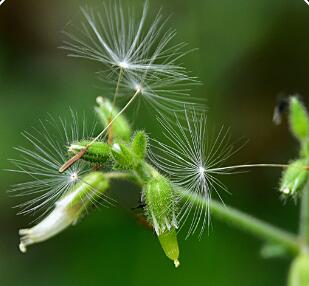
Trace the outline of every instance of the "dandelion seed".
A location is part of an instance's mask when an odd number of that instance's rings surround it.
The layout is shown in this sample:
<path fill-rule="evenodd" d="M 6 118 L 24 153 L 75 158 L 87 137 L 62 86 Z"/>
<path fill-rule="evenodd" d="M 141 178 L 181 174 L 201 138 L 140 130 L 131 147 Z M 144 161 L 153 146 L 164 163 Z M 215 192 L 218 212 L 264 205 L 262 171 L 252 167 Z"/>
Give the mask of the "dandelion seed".
<path fill-rule="evenodd" d="M 195 112 L 199 113 L 205 110 L 205 106 L 202 100 L 194 97 L 190 96 L 190 87 L 199 83 L 193 78 L 180 78 L 176 77 L 162 76 L 156 73 L 147 73 L 137 76 L 125 75 L 119 85 L 118 97 L 126 101 L 129 96 L 137 92 L 139 93 L 135 100 L 136 106 L 134 109 L 136 115 L 139 109 L 144 106 L 153 110 L 166 116 L 177 111 L 179 117 L 181 112 L 182 114 L 184 103 L 188 108 L 194 108 Z M 107 86 L 115 86 L 116 81 L 105 81 L 104 78 L 100 78 Z"/>
<path fill-rule="evenodd" d="M 220 190 L 228 192 L 227 188 L 217 176 L 231 174 L 238 172 L 239 174 L 239 169 L 246 169 L 256 167 L 288 168 L 287 164 L 249 164 L 225 166 L 226 162 L 241 149 L 243 145 L 237 148 L 230 144 L 229 131 L 224 132 L 223 127 L 213 141 L 209 139 L 207 133 L 207 122 L 205 114 L 199 114 L 193 111 L 189 112 L 186 108 L 184 112 L 185 116 L 184 123 L 176 113 L 174 119 L 174 125 L 163 119 L 158 119 L 164 130 L 163 134 L 166 139 L 168 144 L 153 140 L 155 144 L 152 145 L 153 152 L 149 155 L 152 162 L 163 172 L 168 175 L 176 186 L 183 188 L 185 195 L 178 199 L 184 202 L 180 208 L 177 218 L 179 224 L 181 228 L 191 214 L 192 222 L 189 228 L 187 236 L 194 234 L 201 225 L 199 236 L 205 231 L 205 227 L 210 225 L 210 206 L 212 194 L 214 191 L 221 200 Z M 202 197 L 207 203 L 201 204 L 194 208 L 194 197 Z M 188 194 L 193 200 L 187 198 L 186 194 Z M 300 170 L 306 170 L 305 166 Z"/>
<path fill-rule="evenodd" d="M 166 23 L 159 11 L 157 15 L 150 26 L 146 30 L 146 21 L 148 9 L 148 1 L 146 1 L 143 10 L 142 15 L 137 25 L 135 18 L 130 9 L 126 9 L 117 1 L 115 2 L 103 3 L 103 11 L 95 11 L 89 7 L 81 9 L 85 21 L 82 26 L 82 37 L 78 37 L 68 34 L 70 41 L 66 41 L 63 48 L 72 52 L 71 56 L 81 57 L 98 61 L 109 67 L 117 77 L 113 103 L 114 107 L 120 86 L 126 83 L 122 84 L 123 78 L 127 78 L 130 83 L 126 84 L 133 89 L 134 93 L 121 111 L 114 116 L 111 111 L 109 123 L 86 147 L 77 154 L 62 165 L 59 169 L 60 172 L 64 172 L 84 155 L 88 148 L 108 131 L 108 142 L 112 143 L 112 125 L 116 118 L 122 114 L 135 100 L 141 97 L 146 98 L 149 103 L 157 110 L 171 110 L 176 111 L 174 107 L 184 103 L 181 100 L 184 91 L 168 90 L 164 91 L 163 87 L 167 85 L 174 86 L 180 82 L 190 80 L 183 67 L 176 64 L 179 59 L 187 53 L 181 52 L 185 45 L 181 44 L 170 46 L 169 44 L 175 35 L 175 31 L 170 30 L 163 32 Z M 190 99 L 186 103 L 190 105 Z"/>
<path fill-rule="evenodd" d="M 147 23 L 148 13 L 148 1 L 146 0 L 141 15 L 138 20 L 129 5 L 125 6 L 119 1 L 115 1 L 103 2 L 98 8 L 83 7 L 81 10 L 84 21 L 81 26 L 81 30 L 78 37 L 69 33 L 65 33 L 69 39 L 64 42 L 63 48 L 69 51 L 71 56 L 85 58 L 99 62 L 112 69 L 113 73 L 117 73 L 120 69 L 134 75 L 141 72 L 143 73 L 147 70 L 169 75 L 185 76 L 184 68 L 176 64 L 176 61 L 186 53 L 181 51 L 186 44 L 169 45 L 175 36 L 175 31 L 170 29 L 165 31 L 168 19 L 164 19 L 160 12 L 152 19 L 149 19 L 149 26 Z"/>
<path fill-rule="evenodd" d="M 20 197 L 27 197 L 28 200 L 18 205 L 20 209 L 19 214 L 30 214 L 39 213 L 40 217 L 52 210 L 56 201 L 57 201 L 82 179 L 83 175 L 91 171 L 91 167 L 84 162 L 80 161 L 63 173 L 59 173 L 58 169 L 67 159 L 67 148 L 72 142 L 76 142 L 82 138 L 86 138 L 94 132 L 95 124 L 87 133 L 87 125 L 84 119 L 80 127 L 77 115 L 71 111 L 71 124 L 67 120 L 50 118 L 44 122 L 40 121 L 40 128 L 33 128 L 32 132 L 24 132 L 23 135 L 30 145 L 30 147 L 19 147 L 15 148 L 20 154 L 20 159 L 15 159 L 9 160 L 15 165 L 16 169 L 10 171 L 27 175 L 30 179 L 26 182 L 16 184 L 11 187 L 10 192 L 14 195 Z"/>
<path fill-rule="evenodd" d="M 190 114 L 185 110 L 185 123 L 182 122 L 176 114 L 174 119 L 175 127 L 165 121 L 159 120 L 164 130 L 163 134 L 169 143 L 167 144 L 155 140 L 156 144 L 153 145 L 153 150 L 158 151 L 151 158 L 161 171 L 169 175 L 174 184 L 184 188 L 188 192 L 194 196 L 202 196 L 207 203 L 207 206 L 203 205 L 199 206 L 193 210 L 192 200 L 187 200 L 179 210 L 178 219 L 179 224 L 183 224 L 187 219 L 192 212 L 192 222 L 187 235 L 193 234 L 201 224 L 201 228 L 200 235 L 204 230 L 205 226 L 210 224 L 209 205 L 211 199 L 212 191 L 216 191 L 220 198 L 219 189 L 227 190 L 223 183 L 214 176 L 218 173 L 227 173 L 227 171 L 213 171 L 215 168 L 220 166 L 235 153 L 232 146 L 228 144 L 228 133 L 224 133 L 222 128 L 212 145 L 207 137 L 206 120 L 206 115 L 198 115 L 195 113 Z"/>

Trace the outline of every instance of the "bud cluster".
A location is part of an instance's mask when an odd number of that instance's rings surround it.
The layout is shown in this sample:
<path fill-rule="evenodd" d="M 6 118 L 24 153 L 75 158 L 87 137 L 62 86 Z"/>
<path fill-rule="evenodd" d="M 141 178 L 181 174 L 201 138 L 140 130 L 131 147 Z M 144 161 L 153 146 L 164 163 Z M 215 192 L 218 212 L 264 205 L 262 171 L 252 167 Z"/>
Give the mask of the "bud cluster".
<path fill-rule="evenodd" d="M 308 165 L 309 163 L 309 116 L 307 111 L 303 103 L 299 100 L 297 96 L 292 96 L 289 100 L 289 116 L 290 128 L 292 135 L 297 139 L 301 146 L 300 151 L 299 158 L 290 163 L 287 169 L 283 173 L 281 180 L 280 191 L 286 196 L 295 196 L 300 194 L 307 183 L 309 179 Z"/>

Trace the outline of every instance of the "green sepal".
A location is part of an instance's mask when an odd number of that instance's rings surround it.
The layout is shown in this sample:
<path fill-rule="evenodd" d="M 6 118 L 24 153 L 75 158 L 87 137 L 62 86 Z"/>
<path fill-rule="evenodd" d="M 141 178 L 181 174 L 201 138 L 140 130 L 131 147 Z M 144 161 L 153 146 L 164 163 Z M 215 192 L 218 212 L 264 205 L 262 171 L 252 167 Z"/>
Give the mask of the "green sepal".
<path fill-rule="evenodd" d="M 305 107 L 301 101 L 295 96 L 292 96 L 290 100 L 290 109 L 289 118 L 291 131 L 293 134 L 301 143 L 309 137 L 309 119 L 307 111 Z"/>
<path fill-rule="evenodd" d="M 111 155 L 111 146 L 108 144 L 104 142 L 93 142 L 87 149 L 87 150 L 81 159 L 88 162 L 101 165 L 105 164 L 109 159 Z M 91 142 L 89 141 L 82 141 L 80 142 L 72 143 L 70 147 L 69 148 L 69 153 L 74 154 L 76 154 L 84 148 Z"/>
<path fill-rule="evenodd" d="M 130 146 L 126 144 L 122 143 L 114 143 L 112 149 L 112 154 L 114 159 L 116 163 L 115 168 L 118 169 L 127 169 L 125 170 L 131 169 L 131 170 L 135 169 L 139 169 L 143 165 L 144 158 L 146 154 L 147 146 L 147 139 L 146 135 L 144 131 L 138 131 L 133 138 Z"/>
<path fill-rule="evenodd" d="M 131 145 L 131 149 L 132 151 L 138 159 L 142 160 L 145 158 L 147 151 L 148 141 L 146 133 L 143 131 L 137 131 L 134 136 Z"/>
<path fill-rule="evenodd" d="M 288 282 L 288 286 L 308 286 L 309 284 L 309 255 L 305 253 L 305 255 L 298 256 L 293 262 L 290 269 L 289 277 Z"/>
<path fill-rule="evenodd" d="M 178 244 L 177 235 L 175 228 L 172 228 L 171 230 L 159 235 L 158 238 L 162 248 L 166 256 L 173 261 L 176 268 L 179 267 L 180 263 L 179 262 L 179 248 Z"/>
<path fill-rule="evenodd" d="M 115 117 L 119 112 L 119 109 L 115 107 L 113 109 L 112 104 L 107 98 L 98 97 L 97 102 L 99 106 L 95 107 L 95 110 L 98 117 L 104 129 L 107 125 L 108 125 L 111 119 L 111 116 Z M 129 142 L 130 139 L 132 135 L 132 131 L 131 127 L 129 123 L 123 114 L 122 114 L 113 122 L 112 127 L 112 135 L 115 140 L 120 140 L 124 142 Z"/>
<path fill-rule="evenodd" d="M 153 226 L 155 230 L 162 248 L 166 256 L 173 261 L 174 261 L 175 267 L 179 267 L 179 250 L 176 231 L 177 227 L 176 214 L 176 200 L 174 192 L 171 184 L 168 179 L 158 174 L 153 176 L 153 178 L 149 180 L 144 189 L 143 194 L 146 204 L 145 210 L 149 223 Z"/>
<path fill-rule="evenodd" d="M 176 213 L 176 198 L 173 189 L 169 180 L 159 174 L 150 179 L 143 190 L 143 194 L 145 198 L 146 204 L 146 213 L 148 220 L 153 226 L 157 234 L 159 235 L 175 227 L 177 228 Z"/>
<path fill-rule="evenodd" d="M 291 163 L 288 168 L 284 171 L 281 179 L 280 190 L 284 195 L 290 195 L 292 196 L 297 194 L 300 193 L 306 184 L 309 178 L 309 172 L 306 168 L 308 165 L 308 160 L 303 159 L 299 159 Z"/>
<path fill-rule="evenodd" d="M 134 154 L 132 154 L 131 150 L 125 144 L 119 143 L 114 143 L 112 149 L 112 154 L 115 162 L 114 169 L 119 169 L 132 170 L 134 167 Z"/>

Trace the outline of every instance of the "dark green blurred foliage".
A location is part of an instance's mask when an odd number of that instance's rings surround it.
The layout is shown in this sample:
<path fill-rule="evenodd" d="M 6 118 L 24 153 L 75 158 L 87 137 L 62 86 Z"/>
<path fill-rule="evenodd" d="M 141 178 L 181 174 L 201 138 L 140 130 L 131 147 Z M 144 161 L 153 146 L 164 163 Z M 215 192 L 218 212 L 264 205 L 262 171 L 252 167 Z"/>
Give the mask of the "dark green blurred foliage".
<path fill-rule="evenodd" d="M 207 99 L 209 111 L 209 130 L 215 130 L 223 124 L 231 127 L 233 137 L 243 136 L 251 141 L 230 163 L 255 162 L 276 162 L 283 163 L 297 156 L 297 144 L 290 138 L 286 121 L 279 128 L 272 125 L 272 111 L 279 93 L 299 93 L 308 106 L 309 83 L 308 79 L 309 61 L 308 53 L 309 47 L 309 6 L 302 0 L 239 0 L 235 1 L 195 0 L 154 0 L 150 3 L 155 10 L 162 6 L 165 15 L 174 14 L 169 24 L 178 30 L 177 39 L 187 41 L 190 47 L 199 49 L 184 59 L 184 64 L 204 82 L 203 86 L 194 89 L 192 94 Z M 184 241 L 184 234 L 179 235 L 182 266 L 176 270 L 165 257 L 155 236 L 124 209 L 104 208 L 94 213 L 56 238 L 31 248 L 25 256 L 18 252 L 18 229 L 27 225 L 33 218 L 17 217 L 12 207 L 21 201 L 17 198 L 9 198 L 6 192 L 10 184 L 22 181 L 22 176 L 1 171 L 0 214 L 0 285 L 18 286 L 73 285 L 184 285 L 284 285 L 289 267 L 289 260 L 263 260 L 259 255 L 261 243 L 250 237 L 215 221 L 209 232 L 200 242 L 196 236 Z M 16 156 L 12 147 L 25 144 L 20 132 L 38 124 L 38 120 L 46 118 L 48 112 L 56 116 L 69 113 L 69 106 L 75 110 L 92 112 L 96 96 L 104 95 L 93 73 L 101 68 L 97 65 L 86 61 L 67 58 L 64 51 L 57 49 L 63 38 L 60 32 L 72 18 L 76 18 L 79 1 L 61 1 L 7 0 L 0 8 L 0 128 L 1 132 L 0 165 L 2 169 L 11 167 L 6 159 Z M 281 170 L 259 170 L 224 178 L 232 195 L 222 194 L 225 202 L 276 224 L 297 231 L 298 210 L 292 201 L 283 206 L 277 191 Z M 141 111 L 132 123 L 137 128 L 144 127 L 150 136 L 160 139 L 160 127 L 148 122 L 148 118 L 153 118 L 154 114 Z M 128 201 L 132 187 L 117 185 Z M 128 114 L 135 113 L 133 106 Z"/>

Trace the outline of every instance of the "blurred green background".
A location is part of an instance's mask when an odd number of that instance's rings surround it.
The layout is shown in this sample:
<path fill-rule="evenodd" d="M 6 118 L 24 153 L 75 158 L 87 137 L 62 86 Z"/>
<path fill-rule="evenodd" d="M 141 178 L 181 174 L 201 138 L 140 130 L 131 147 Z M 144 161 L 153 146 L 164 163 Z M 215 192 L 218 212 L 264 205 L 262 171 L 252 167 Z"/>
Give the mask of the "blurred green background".
<path fill-rule="evenodd" d="M 230 163 L 286 162 L 297 154 L 297 145 L 289 135 L 286 122 L 277 127 L 272 124 L 272 112 L 279 93 L 300 93 L 308 105 L 309 83 L 308 75 L 309 67 L 309 6 L 302 0 L 219 0 L 151 0 L 151 8 L 156 10 L 162 6 L 165 15 L 174 14 L 169 24 L 178 30 L 177 40 L 188 42 L 190 47 L 199 49 L 185 58 L 185 65 L 203 81 L 203 85 L 194 89 L 192 93 L 207 100 L 209 115 L 208 125 L 212 128 L 218 128 L 222 125 L 230 127 L 233 138 L 244 137 L 250 140 L 244 149 Z M 9 197 L 6 191 L 12 183 L 20 182 L 23 178 L 12 173 L 0 172 L 0 285 L 16 286 L 75 285 L 238 285 L 284 285 L 290 261 L 286 259 L 263 260 L 259 254 L 262 243 L 213 219 L 213 228 L 199 241 L 196 236 L 185 241 L 184 234 L 180 234 L 181 258 L 181 267 L 175 270 L 171 262 L 166 259 L 153 233 L 139 224 L 122 209 L 110 208 L 97 211 L 50 241 L 31 247 L 25 256 L 18 251 L 18 229 L 27 226 L 29 218 L 18 216 L 12 207 L 21 201 Z M 68 106 L 76 110 L 91 112 L 96 97 L 103 92 L 96 87 L 94 73 L 100 66 L 84 61 L 67 58 L 64 51 L 57 48 L 63 40 L 61 32 L 67 23 L 77 15 L 79 2 L 71 0 L 61 1 L 7 0 L 0 8 L 0 169 L 11 167 L 6 159 L 17 157 L 12 146 L 23 145 L 24 140 L 20 132 L 35 125 L 49 113 L 55 115 L 68 114 Z M 246 174 L 224 178 L 224 182 L 228 185 L 231 195 L 223 195 L 226 203 L 293 231 L 297 231 L 298 208 L 292 201 L 284 205 L 279 198 L 277 190 L 281 170 L 256 170 Z M 155 114 L 140 114 L 134 125 L 145 128 L 153 137 L 160 138 L 160 130 L 151 126 L 148 119 Z M 140 6 L 142 1 L 130 1 L 133 5 Z"/>

